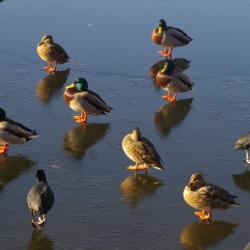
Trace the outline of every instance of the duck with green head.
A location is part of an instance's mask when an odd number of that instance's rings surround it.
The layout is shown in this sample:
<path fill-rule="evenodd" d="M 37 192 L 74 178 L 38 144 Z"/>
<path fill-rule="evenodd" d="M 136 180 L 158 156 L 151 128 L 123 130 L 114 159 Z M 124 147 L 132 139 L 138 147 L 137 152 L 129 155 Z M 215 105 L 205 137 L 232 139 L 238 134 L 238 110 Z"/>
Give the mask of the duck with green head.
<path fill-rule="evenodd" d="M 87 119 L 88 115 L 100 115 L 109 113 L 112 109 L 113 108 L 108 105 L 107 105 L 103 99 L 98 95 L 94 92 L 88 89 L 88 83 L 86 79 L 82 78 L 78 78 L 72 83 L 67 86 L 66 87 L 64 94 L 64 98 L 69 107 L 73 110 L 82 114 L 79 116 L 74 116 L 73 119 L 78 123 L 83 125 L 87 123 Z"/>
<path fill-rule="evenodd" d="M 30 129 L 21 124 L 14 121 L 6 117 L 6 113 L 1 107 L 0 109 L 0 154 L 3 155 L 7 155 L 9 144 L 21 144 L 26 142 L 38 136 L 36 132 L 36 131 Z"/>
<path fill-rule="evenodd" d="M 154 29 L 152 35 L 152 39 L 156 44 L 160 45 L 165 49 L 159 53 L 165 57 L 172 57 L 172 49 L 176 47 L 181 47 L 186 45 L 193 40 L 190 36 L 188 36 L 185 32 L 178 28 L 170 26 L 167 26 L 166 21 L 162 18 L 159 22 L 158 27 Z"/>
<path fill-rule="evenodd" d="M 162 97 L 162 98 L 166 100 L 170 103 L 174 103 L 176 102 L 177 94 L 181 92 L 186 92 L 192 90 L 193 84 L 189 77 L 182 72 L 175 71 L 175 66 L 173 60 L 167 59 L 162 69 L 157 73 L 156 77 L 156 81 L 168 94 Z"/>

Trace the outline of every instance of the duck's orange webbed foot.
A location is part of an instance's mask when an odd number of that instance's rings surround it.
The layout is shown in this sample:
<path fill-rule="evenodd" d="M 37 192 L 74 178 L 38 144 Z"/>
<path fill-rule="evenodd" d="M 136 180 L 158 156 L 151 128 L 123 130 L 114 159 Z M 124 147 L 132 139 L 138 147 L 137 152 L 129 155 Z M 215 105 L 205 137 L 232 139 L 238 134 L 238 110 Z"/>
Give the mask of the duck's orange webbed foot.
<path fill-rule="evenodd" d="M 77 123 L 84 125 L 87 123 L 87 114 L 83 113 L 82 114 L 77 116 L 73 116 L 74 121 Z"/>
<path fill-rule="evenodd" d="M 170 95 L 165 95 L 163 96 L 162 97 L 162 98 L 168 101 L 172 100 L 172 96 Z"/>
<path fill-rule="evenodd" d="M 200 218 L 201 221 L 208 221 L 208 223 L 211 219 L 211 212 L 210 210 L 207 214 L 205 210 L 201 210 L 203 211 L 198 211 L 194 212 L 195 215 Z"/>
<path fill-rule="evenodd" d="M 54 66 L 55 67 L 51 66 L 50 66 L 47 68 L 47 72 L 50 73 L 55 72 L 56 71 L 56 67 Z"/>
<path fill-rule="evenodd" d="M 194 212 L 195 216 L 199 217 L 200 218 L 202 216 L 204 216 L 205 212 L 206 211 L 202 210 L 200 211 L 196 211 Z"/>
<path fill-rule="evenodd" d="M 2 155 L 6 156 L 8 152 L 9 146 L 8 144 L 3 145 L 5 146 L 0 146 L 0 155 Z"/>
<path fill-rule="evenodd" d="M 171 53 L 171 51 L 169 50 L 162 50 L 164 51 L 159 51 L 159 54 L 163 56 L 164 57 L 170 57 Z"/>

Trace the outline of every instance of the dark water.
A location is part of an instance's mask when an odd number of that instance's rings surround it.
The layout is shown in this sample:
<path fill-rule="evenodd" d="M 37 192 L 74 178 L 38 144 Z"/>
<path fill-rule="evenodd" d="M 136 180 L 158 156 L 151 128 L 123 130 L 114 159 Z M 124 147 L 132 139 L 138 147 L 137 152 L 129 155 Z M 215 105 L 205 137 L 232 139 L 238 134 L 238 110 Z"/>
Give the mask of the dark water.
<path fill-rule="evenodd" d="M 6 0 L 0 3 L 0 27 L 1 33 L 0 46 L 0 103 L 7 111 L 9 116 L 37 130 L 41 137 L 24 145 L 11 147 L 9 157 L 0 161 L 0 249 L 208 249 L 243 249 L 249 240 L 250 220 L 250 175 L 243 170 L 243 152 L 233 151 L 233 142 L 241 134 L 249 130 L 250 116 L 250 101 L 249 46 L 250 30 L 249 21 L 250 1 L 216 1 L 216 6 L 210 1 L 169 1 L 151 0 L 125 1 L 109 0 L 105 1 L 89 0 L 20 1 Z M 170 25 L 178 26 L 188 32 L 195 39 L 188 47 L 176 49 L 173 54 L 175 58 L 184 58 L 190 61 L 191 67 L 184 72 L 195 82 L 195 87 L 191 93 L 180 95 L 176 106 L 167 105 L 160 97 L 164 93 L 153 84 L 149 71 L 152 65 L 161 59 L 157 52 L 159 48 L 150 41 L 151 32 L 160 17 L 165 17 Z M 202 171 L 208 180 L 221 186 L 238 196 L 242 207 L 214 213 L 214 222 L 208 225 L 199 223 L 193 215 L 193 210 L 184 203 L 182 196 L 183 189 L 193 171 Z M 76 125 L 72 120 L 73 111 L 66 106 L 62 97 L 65 82 L 69 82 L 80 76 L 87 78 L 91 89 L 100 94 L 114 109 L 111 115 L 89 118 L 89 124 L 85 129 Z M 166 164 L 167 170 L 163 172 L 151 170 L 148 177 L 143 175 L 137 180 L 125 169 L 130 162 L 121 149 L 121 138 L 135 126 L 139 126 L 143 134 L 153 142 Z M 56 196 L 56 202 L 48 217 L 48 222 L 42 232 L 33 231 L 26 205 L 26 193 L 35 180 L 34 175 L 37 168 L 44 168 Z M 35 45 L 44 33 L 50 33 L 66 50 L 72 59 L 69 64 L 60 66 L 57 74 L 48 76 L 42 69 L 43 63 L 36 54 Z"/>

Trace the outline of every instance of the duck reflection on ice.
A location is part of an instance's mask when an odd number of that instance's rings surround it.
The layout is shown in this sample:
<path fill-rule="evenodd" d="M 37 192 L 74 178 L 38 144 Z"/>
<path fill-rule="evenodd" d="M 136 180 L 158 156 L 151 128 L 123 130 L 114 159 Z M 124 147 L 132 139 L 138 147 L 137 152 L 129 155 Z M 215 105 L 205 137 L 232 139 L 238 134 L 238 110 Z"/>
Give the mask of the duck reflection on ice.
<path fill-rule="evenodd" d="M 56 93 L 61 89 L 67 80 L 70 73 L 70 69 L 67 69 L 63 71 L 57 71 L 47 75 L 46 77 L 39 81 L 38 85 L 37 83 L 36 93 L 37 97 L 40 102 L 44 104 L 48 104 Z"/>
<path fill-rule="evenodd" d="M 70 152 L 75 158 L 80 159 L 84 156 L 86 151 L 101 140 L 102 140 L 107 133 L 110 127 L 109 123 L 102 124 L 98 123 L 94 123 L 90 124 L 86 124 L 86 126 L 85 127 L 81 125 L 70 129 L 65 135 L 64 138 L 64 147 L 65 151 Z"/>
<path fill-rule="evenodd" d="M 35 163 L 34 161 L 30 160 L 30 159 L 20 155 L 12 155 L 14 156 L 0 157 L 0 192 L 3 190 L 6 184 L 14 180 L 20 175 L 25 172 L 31 169 Z"/>
<path fill-rule="evenodd" d="M 153 194 L 158 188 L 159 187 L 163 185 L 161 181 L 154 177 L 150 176 L 146 174 L 135 174 L 137 175 L 128 176 L 125 180 L 124 179 L 120 185 L 120 188 L 123 195 L 123 197 L 128 203 L 130 205 L 133 207 L 137 205 L 137 203 L 140 199 L 145 198 Z"/>
<path fill-rule="evenodd" d="M 200 222 L 193 223 L 183 228 L 180 234 L 180 242 L 184 249 L 189 250 L 196 250 L 207 249 L 207 248 L 217 244 L 224 239 L 235 232 L 235 230 L 238 225 L 239 224 L 235 224 L 223 221 L 212 221 L 214 222 L 208 224 Z"/>
<path fill-rule="evenodd" d="M 250 172 L 248 171 L 244 171 L 244 172 L 240 174 L 232 175 L 233 180 L 234 184 L 242 190 L 250 192 Z"/>
<path fill-rule="evenodd" d="M 31 238 L 27 244 L 27 250 L 53 250 L 54 248 L 53 246 L 54 244 L 52 240 L 40 230 L 36 229 L 34 230 L 33 230 Z"/>
<path fill-rule="evenodd" d="M 187 98 L 189 99 L 185 99 L 177 100 L 175 104 L 166 104 L 161 107 L 155 114 L 154 118 L 154 122 L 157 129 L 158 129 L 162 136 L 166 136 L 170 133 L 171 129 L 181 123 L 185 118 L 188 114 L 191 109 L 191 104 L 193 100 L 193 98 Z"/>
<path fill-rule="evenodd" d="M 149 69 L 149 73 L 151 77 L 155 87 L 158 89 L 162 88 L 161 87 L 156 81 L 156 74 L 163 68 L 166 61 L 167 60 L 160 60 L 152 65 Z M 175 58 L 171 60 L 174 62 L 175 68 L 174 72 L 182 72 L 189 68 L 190 66 L 190 61 L 184 58 Z"/>

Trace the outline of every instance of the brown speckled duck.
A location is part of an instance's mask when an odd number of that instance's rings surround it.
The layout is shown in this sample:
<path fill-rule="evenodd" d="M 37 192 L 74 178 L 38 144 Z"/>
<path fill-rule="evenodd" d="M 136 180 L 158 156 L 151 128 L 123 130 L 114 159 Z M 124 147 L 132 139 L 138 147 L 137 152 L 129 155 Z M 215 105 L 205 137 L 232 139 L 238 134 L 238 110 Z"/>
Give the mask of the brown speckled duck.
<path fill-rule="evenodd" d="M 194 213 L 203 221 L 209 221 L 212 216 L 212 209 L 218 209 L 223 210 L 232 207 L 240 206 L 234 199 L 238 197 L 233 195 L 232 195 L 223 189 L 217 186 L 212 184 L 206 183 L 201 173 L 193 173 L 188 184 L 185 188 L 183 194 L 184 199 L 188 205 L 198 210 Z"/>
<path fill-rule="evenodd" d="M 158 153 L 157 152 L 153 144 L 146 138 L 141 136 L 141 134 L 139 128 L 134 128 L 133 131 L 125 136 L 122 142 L 122 147 L 125 153 L 131 160 L 135 162 L 135 166 L 129 166 L 128 169 L 137 171 L 139 170 L 143 170 L 146 172 L 149 167 L 153 167 L 159 170 L 163 170 L 164 168 L 162 164 L 162 160 Z"/>
<path fill-rule="evenodd" d="M 100 115 L 109 113 L 112 109 L 112 107 L 108 106 L 101 97 L 94 92 L 88 89 L 88 82 L 83 78 L 77 78 L 73 83 L 68 85 L 65 90 L 64 94 L 64 98 L 69 107 L 75 111 L 81 113 L 81 115 L 79 116 L 75 116 L 73 117 L 76 122 L 80 124 L 85 125 L 87 122 L 87 116 L 90 115 Z"/>
<path fill-rule="evenodd" d="M 56 71 L 57 65 L 58 64 L 63 64 L 67 62 L 68 62 L 69 58 L 68 54 L 65 51 L 59 44 L 55 43 L 54 43 L 52 35 L 44 35 L 39 43 L 38 42 L 37 48 L 37 52 L 41 59 L 47 62 L 48 62 L 48 66 L 44 67 L 49 73 Z"/>

